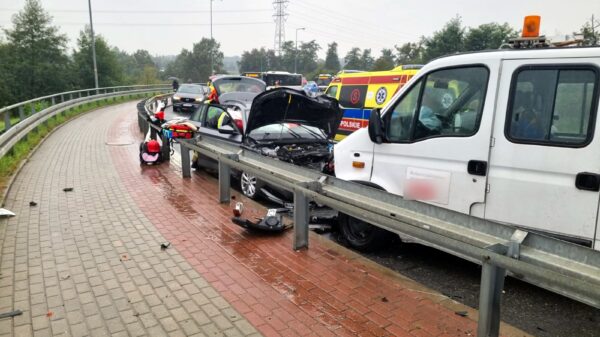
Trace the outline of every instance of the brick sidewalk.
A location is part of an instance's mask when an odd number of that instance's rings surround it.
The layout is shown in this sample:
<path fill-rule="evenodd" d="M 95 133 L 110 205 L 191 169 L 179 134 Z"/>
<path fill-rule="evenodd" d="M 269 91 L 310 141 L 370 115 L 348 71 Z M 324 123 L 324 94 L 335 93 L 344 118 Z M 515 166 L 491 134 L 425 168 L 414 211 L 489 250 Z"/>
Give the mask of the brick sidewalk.
<path fill-rule="evenodd" d="M 238 336 L 243 335 L 290 336 L 474 336 L 476 312 L 312 233 L 309 250 L 291 251 L 291 231 L 278 237 L 252 234 L 232 224 L 230 206 L 216 203 L 217 188 L 214 177 L 195 173 L 191 179 L 182 179 L 176 161 L 153 167 L 140 166 L 138 160 L 139 133 L 137 127 L 135 102 L 87 114 L 55 132 L 39 149 L 16 178 L 5 205 L 18 215 L 14 218 L 0 221 L 0 313 L 16 309 L 24 310 L 23 316 L 0 320 L 0 336 Z M 236 200 L 244 200 L 248 212 L 263 215 L 263 208 L 234 193 Z M 503 324 L 503 336 L 522 336 L 526 334 Z M 158 245 L 169 240 L 172 246 L 164 251 Z M 457 310 L 470 312 L 467 318 L 453 314 Z M 73 192 L 63 192 L 63 187 L 74 187 Z M 30 200 L 38 202 L 37 206 L 29 207 Z"/>
<path fill-rule="evenodd" d="M 107 146 L 107 133 L 116 116 L 135 114 L 135 103 L 131 103 L 90 113 L 71 122 L 48 138 L 18 175 L 6 200 L 6 207 L 18 214 L 14 218 L 0 221 L 0 313 L 20 309 L 25 313 L 12 319 L 0 319 L 0 336 L 215 336 L 224 334 L 228 336 L 257 335 L 256 330 L 174 249 L 160 250 L 160 243 L 166 241 L 123 188 L 110 158 L 109 148 L 124 144 L 114 137 Z M 64 187 L 74 187 L 73 192 L 63 192 Z M 30 200 L 39 203 L 34 207 L 29 206 Z"/>

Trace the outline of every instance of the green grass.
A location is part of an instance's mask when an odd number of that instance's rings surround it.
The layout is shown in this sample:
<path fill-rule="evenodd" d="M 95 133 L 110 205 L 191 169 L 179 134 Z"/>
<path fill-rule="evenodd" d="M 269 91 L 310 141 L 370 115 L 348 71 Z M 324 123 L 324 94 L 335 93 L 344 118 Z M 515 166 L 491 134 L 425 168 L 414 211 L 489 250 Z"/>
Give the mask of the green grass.
<path fill-rule="evenodd" d="M 85 112 L 102 107 L 118 104 L 128 101 L 140 99 L 147 96 L 153 96 L 155 93 L 146 95 L 142 94 L 136 94 L 115 98 L 98 101 L 91 103 L 85 103 L 76 107 L 67 110 L 53 117 L 48 119 L 37 127 L 25 138 L 20 141 L 12 148 L 10 152 L 0 159 L 0 191 L 4 191 L 10 178 L 19 166 L 22 161 L 26 159 L 30 152 L 54 129 L 58 126 Z"/>

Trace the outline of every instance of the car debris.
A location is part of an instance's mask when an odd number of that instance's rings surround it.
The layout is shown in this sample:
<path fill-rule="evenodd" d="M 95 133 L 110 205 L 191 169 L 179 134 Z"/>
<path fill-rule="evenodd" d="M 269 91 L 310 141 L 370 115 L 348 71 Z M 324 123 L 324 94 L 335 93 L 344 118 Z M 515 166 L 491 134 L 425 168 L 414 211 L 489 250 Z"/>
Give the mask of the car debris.
<path fill-rule="evenodd" d="M 284 231 L 292 227 L 292 225 L 286 225 L 283 220 L 283 214 L 291 211 L 286 208 L 275 208 L 273 209 L 268 209 L 265 217 L 261 218 L 256 218 L 259 220 L 254 222 L 247 219 L 244 219 L 239 216 L 232 217 L 232 222 L 235 224 L 247 229 L 275 233 L 279 233 Z M 237 203 L 236 205 L 242 203 Z M 235 209 L 234 212 L 235 215 Z"/>
<path fill-rule="evenodd" d="M 8 318 L 18 316 L 23 314 L 24 313 L 20 310 L 15 310 L 13 311 L 4 313 L 0 313 L 0 319 L 4 318 Z"/>

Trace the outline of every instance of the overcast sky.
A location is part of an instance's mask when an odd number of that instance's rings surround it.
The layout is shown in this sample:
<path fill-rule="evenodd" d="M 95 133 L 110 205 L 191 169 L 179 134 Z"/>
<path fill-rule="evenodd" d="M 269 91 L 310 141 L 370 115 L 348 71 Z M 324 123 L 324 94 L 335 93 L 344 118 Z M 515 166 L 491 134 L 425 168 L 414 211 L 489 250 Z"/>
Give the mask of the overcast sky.
<path fill-rule="evenodd" d="M 522 20 L 525 15 L 537 14 L 542 16 L 542 32 L 548 36 L 569 34 L 578 29 L 595 14 L 596 20 L 600 19 L 600 0 L 504 0 L 500 1 L 482 0 L 373 0 L 366 1 L 349 0 L 290 0 L 286 11 L 288 15 L 285 30 L 287 40 L 295 40 L 296 29 L 305 26 L 306 30 L 298 32 L 298 41 L 316 40 L 322 48 L 319 56 L 323 57 L 328 43 L 335 41 L 339 44 L 339 53 L 341 57 L 352 47 L 371 48 L 376 56 L 382 48 L 391 48 L 395 45 L 418 40 L 420 36 L 427 36 L 440 29 L 452 17 L 459 15 L 466 26 L 476 26 L 483 23 L 496 22 L 506 22 L 519 30 L 522 26 Z M 154 55 L 178 54 L 182 48 L 190 49 L 193 43 L 210 36 L 209 13 L 210 0 L 145 0 L 141 1 L 121 0 L 92 0 L 95 32 L 105 37 L 111 45 L 130 52 L 144 48 Z M 226 56 L 240 55 L 244 51 L 256 47 L 274 48 L 275 24 L 273 18 L 274 10 L 271 0 L 214 0 L 213 5 L 213 36 L 221 45 L 221 49 Z M 70 38 L 69 46 L 74 47 L 79 31 L 89 22 L 87 0 L 41 0 L 42 5 L 53 17 L 53 22 Z M 11 28 L 11 17 L 24 6 L 25 0 L 0 0 L 0 27 Z"/>

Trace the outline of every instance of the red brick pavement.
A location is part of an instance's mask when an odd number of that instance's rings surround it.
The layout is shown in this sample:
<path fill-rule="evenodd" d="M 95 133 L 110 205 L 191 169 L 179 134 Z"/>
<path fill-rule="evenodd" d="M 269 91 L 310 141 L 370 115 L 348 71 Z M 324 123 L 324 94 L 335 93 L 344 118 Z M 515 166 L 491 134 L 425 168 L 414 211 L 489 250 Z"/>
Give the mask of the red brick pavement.
<path fill-rule="evenodd" d="M 237 310 L 265 336 L 464 336 L 475 335 L 476 323 L 471 317 L 477 317 L 475 311 L 449 299 L 311 233 L 309 250 L 292 251 L 291 231 L 279 236 L 252 234 L 230 222 L 231 210 L 230 205 L 221 205 L 216 201 L 217 187 L 215 178 L 205 174 L 195 174 L 189 179 L 182 179 L 180 168 L 169 164 L 143 167 L 139 165 L 137 146 L 111 147 L 113 161 L 124 185 L 144 213 L 158 229 L 188 261 Z M 141 136 L 137 130 L 136 116 L 133 110 L 130 115 L 120 117 L 107 135 L 110 142 L 140 142 Z M 236 200 L 243 199 L 247 210 L 262 213 L 261 207 L 234 193 Z M 526 334 L 503 324 L 503 336 L 522 336 Z M 469 317 L 461 317 L 453 313 L 457 310 L 469 310 Z"/>

